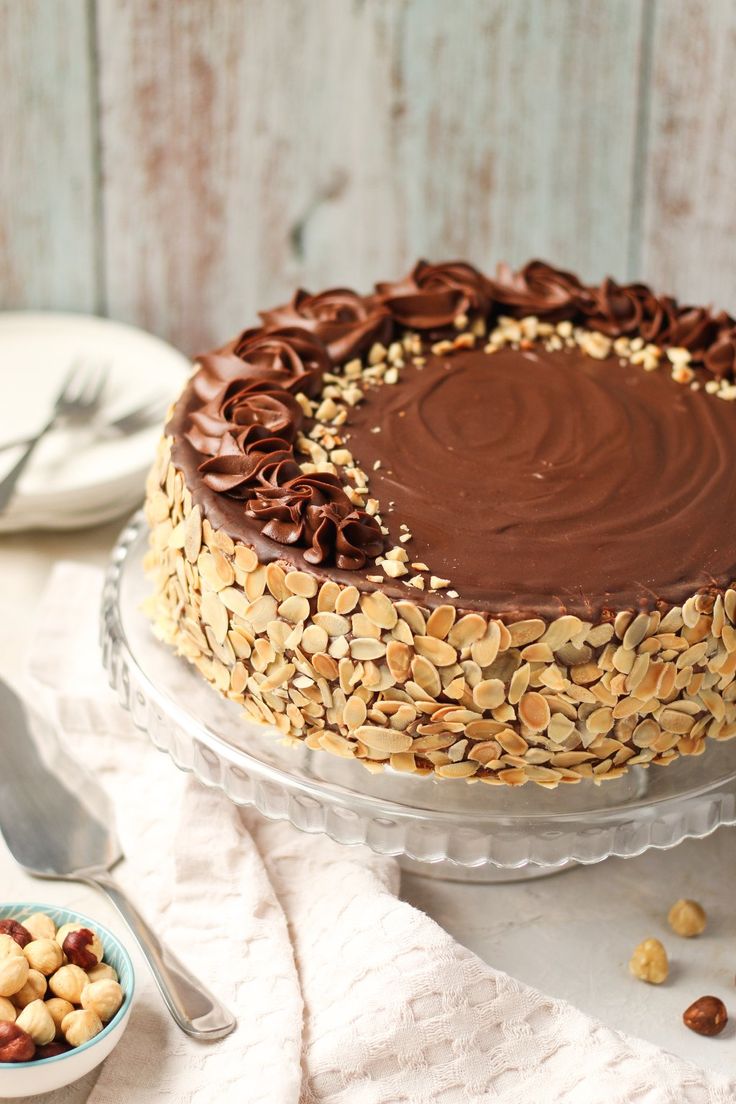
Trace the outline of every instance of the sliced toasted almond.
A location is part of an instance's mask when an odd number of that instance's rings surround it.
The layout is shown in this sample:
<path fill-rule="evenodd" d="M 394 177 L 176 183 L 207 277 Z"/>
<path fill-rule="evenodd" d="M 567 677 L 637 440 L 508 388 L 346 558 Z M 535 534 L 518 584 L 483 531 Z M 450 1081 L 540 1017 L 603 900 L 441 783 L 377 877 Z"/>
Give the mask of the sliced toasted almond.
<path fill-rule="evenodd" d="M 353 586 L 349 586 L 342 589 L 336 599 L 334 611 L 338 614 L 344 615 L 350 613 L 358 603 L 360 596 L 358 589 Z"/>
<path fill-rule="evenodd" d="M 425 657 L 437 666 L 443 667 L 456 663 L 458 658 L 455 649 L 447 642 L 432 636 L 426 636 L 416 635 L 414 639 L 414 647 L 418 654 Z"/>
<path fill-rule="evenodd" d="M 454 623 L 447 636 L 449 643 L 456 648 L 461 649 L 481 639 L 486 634 L 487 622 L 480 614 L 467 614 Z"/>
<path fill-rule="evenodd" d="M 520 647 L 532 643 L 542 636 L 546 627 L 544 621 L 537 618 L 533 618 L 516 622 L 508 625 L 507 628 L 511 638 L 510 642 L 512 647 Z"/>
<path fill-rule="evenodd" d="M 430 615 L 427 622 L 426 635 L 445 640 L 453 626 L 456 616 L 456 610 L 454 606 L 448 605 L 442 605 L 435 608 Z"/>
<path fill-rule="evenodd" d="M 241 591 L 232 587 L 227 587 L 219 592 L 219 599 L 224 604 L 227 609 L 245 619 L 249 602 L 245 594 Z"/>
<path fill-rule="evenodd" d="M 473 700 L 478 707 L 482 709 L 493 709 L 501 705 L 505 697 L 505 684 L 499 679 L 487 679 L 479 682 L 473 689 Z"/>
<path fill-rule="evenodd" d="M 386 658 L 388 667 L 393 677 L 399 682 L 403 682 L 408 678 L 411 668 L 412 650 L 405 644 L 395 640 L 391 640 L 386 647 Z"/>
<path fill-rule="evenodd" d="M 415 681 L 430 697 L 435 698 L 441 693 L 441 682 L 439 674 L 436 668 L 428 658 L 417 654 L 412 660 L 411 665 L 411 670 Z"/>
<path fill-rule="evenodd" d="M 258 559 L 255 550 L 245 545 L 240 544 L 235 547 L 235 562 L 238 568 L 247 573 L 254 571 L 258 565 Z"/>
<path fill-rule="evenodd" d="M 301 649 L 308 654 L 312 654 L 326 651 L 329 643 L 329 638 L 327 633 L 321 626 L 312 623 L 305 628 L 301 639 Z"/>
<path fill-rule="evenodd" d="M 476 774 L 481 764 L 465 761 L 459 762 L 452 762 L 442 765 L 438 765 L 435 769 L 435 773 L 441 777 L 446 778 L 467 778 Z"/>
<path fill-rule="evenodd" d="M 377 626 L 382 629 L 390 630 L 396 625 L 398 618 L 397 611 L 387 595 L 380 591 L 364 594 L 360 600 L 360 607 L 364 614 Z"/>
<path fill-rule="evenodd" d="M 350 623 L 346 617 L 327 611 L 322 611 L 315 614 L 313 618 L 314 623 L 318 625 L 325 630 L 330 638 L 344 636 L 350 631 Z"/>
<path fill-rule="evenodd" d="M 354 735 L 371 749 L 389 753 L 410 751 L 413 742 L 410 734 L 389 728 L 383 728 L 375 726 L 365 725 L 357 728 Z"/>
<path fill-rule="evenodd" d="M 278 607 L 278 614 L 293 624 L 303 622 L 310 616 L 310 607 L 308 599 L 294 594 L 284 599 Z"/>
<path fill-rule="evenodd" d="M 563 615 L 550 624 L 541 638 L 540 642 L 548 645 L 553 652 L 559 647 L 567 643 L 582 630 L 582 622 L 578 617 L 570 615 Z"/>
<path fill-rule="evenodd" d="M 550 709 L 547 701 L 539 692 L 531 691 L 522 695 L 519 704 L 519 716 L 522 722 L 533 732 L 540 732 L 547 728 L 551 719 Z"/>
<path fill-rule="evenodd" d="M 196 505 L 184 520 L 184 547 L 186 558 L 191 564 L 196 563 L 202 546 L 202 523 L 200 506 Z"/>
<path fill-rule="evenodd" d="M 287 588 L 292 594 L 307 598 L 313 597 L 317 594 L 318 588 L 318 582 L 315 577 L 305 572 L 295 570 L 287 573 L 284 580 Z"/>
<path fill-rule="evenodd" d="M 356 695 L 351 695 L 346 702 L 343 711 L 343 723 L 351 730 L 357 729 L 364 724 L 367 713 L 367 709 L 365 701 L 360 697 Z"/>
<path fill-rule="evenodd" d="M 484 636 L 471 644 L 471 655 L 474 661 L 483 669 L 492 665 L 501 649 L 502 637 L 502 627 L 496 620 L 488 623 Z M 508 637 L 508 630 L 503 626 L 504 631 Z"/>

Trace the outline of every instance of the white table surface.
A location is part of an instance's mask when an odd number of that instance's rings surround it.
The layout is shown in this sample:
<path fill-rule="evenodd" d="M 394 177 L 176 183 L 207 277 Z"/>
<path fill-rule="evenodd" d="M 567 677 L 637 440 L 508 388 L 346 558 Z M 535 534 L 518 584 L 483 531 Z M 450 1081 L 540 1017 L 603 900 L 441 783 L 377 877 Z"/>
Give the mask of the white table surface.
<path fill-rule="evenodd" d="M 723 828 L 706 840 L 687 842 L 668 852 L 650 852 L 635 859 L 611 861 L 542 879 L 499 885 L 465 885 L 405 874 L 402 895 L 491 964 L 548 993 L 567 1000 L 611 1026 L 643 1037 L 699 1064 L 736 1075 L 736 835 Z M 31 533 L 0 537 L 0 675 L 14 682 L 21 678 L 38 603 L 48 573 L 56 558 L 72 559 L 103 565 L 120 526 L 116 523 L 78 533 Z M 104 900 L 86 887 L 36 882 L 20 874 L 0 842 L 0 898 L 24 897 L 55 901 L 92 913 L 119 932 L 122 927 Z M 651 935 L 662 938 L 671 956 L 671 976 L 662 987 L 647 986 L 628 975 L 627 961 L 637 942 Z M 721 1036 L 711 1040 L 691 1033 L 681 1023 L 681 1014 L 691 1001 L 707 992 L 719 995 L 732 1009 L 733 1019 Z M 701 901 L 710 919 L 705 935 L 691 941 L 678 938 L 666 926 L 668 906 L 681 895 Z M 64 1100 L 69 1104 L 84 1100 L 90 1079 Z"/>

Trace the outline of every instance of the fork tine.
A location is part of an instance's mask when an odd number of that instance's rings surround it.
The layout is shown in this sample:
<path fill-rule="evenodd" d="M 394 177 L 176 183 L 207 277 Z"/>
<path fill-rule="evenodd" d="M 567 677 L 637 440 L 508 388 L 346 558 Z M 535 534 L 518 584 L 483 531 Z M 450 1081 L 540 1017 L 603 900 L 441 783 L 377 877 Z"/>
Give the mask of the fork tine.
<path fill-rule="evenodd" d="M 109 372 L 109 365 L 102 365 L 92 369 L 84 386 L 80 397 L 86 406 L 96 406 L 101 396 L 106 385 Z"/>
<path fill-rule="evenodd" d="M 56 405 L 62 403 L 71 401 L 73 388 L 72 386 L 79 373 L 81 366 L 81 362 L 75 359 L 71 364 L 63 380 L 55 401 Z"/>

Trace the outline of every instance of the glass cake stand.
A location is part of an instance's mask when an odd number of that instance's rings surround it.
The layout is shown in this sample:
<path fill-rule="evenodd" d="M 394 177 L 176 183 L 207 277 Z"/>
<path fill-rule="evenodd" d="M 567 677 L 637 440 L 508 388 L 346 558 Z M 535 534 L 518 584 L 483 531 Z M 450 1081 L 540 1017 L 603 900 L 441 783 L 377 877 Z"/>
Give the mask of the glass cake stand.
<path fill-rule="evenodd" d="M 620 779 L 599 785 L 587 781 L 548 792 L 532 784 L 516 789 L 402 775 L 389 770 L 372 775 L 360 763 L 303 747 L 284 746 L 276 731 L 250 722 L 238 705 L 219 697 L 194 668 L 156 640 L 140 607 L 147 590 L 142 564 L 146 543 L 145 524 L 137 514 L 123 531 L 114 550 L 105 585 L 101 617 L 102 648 L 105 668 L 123 706 L 159 749 L 168 753 L 180 769 L 193 772 L 205 785 L 219 787 L 238 805 L 253 806 L 269 818 L 287 820 L 303 831 L 326 834 L 342 844 L 366 844 L 378 853 L 400 857 L 403 865 L 423 874 L 467 881 L 502 881 L 546 875 L 576 863 L 592 864 L 611 856 L 634 856 L 650 848 L 668 849 L 688 838 L 703 838 L 720 826 L 736 824 L 736 741 L 710 747 L 703 757 L 679 760 L 666 769 L 636 767 Z"/>

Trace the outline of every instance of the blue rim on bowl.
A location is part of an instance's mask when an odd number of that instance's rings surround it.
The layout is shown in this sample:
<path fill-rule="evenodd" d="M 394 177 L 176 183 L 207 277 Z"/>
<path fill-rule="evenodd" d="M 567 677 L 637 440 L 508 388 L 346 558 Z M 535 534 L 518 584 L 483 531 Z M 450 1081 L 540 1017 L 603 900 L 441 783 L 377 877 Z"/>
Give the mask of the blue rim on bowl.
<path fill-rule="evenodd" d="M 78 922 L 96 931 L 100 937 L 104 950 L 104 961 L 114 967 L 119 976 L 124 995 L 123 1003 L 114 1016 L 104 1027 L 102 1031 L 87 1042 L 64 1053 L 47 1058 L 0 1065 L 0 1074 L 3 1068 L 16 1070 L 36 1068 L 65 1060 L 92 1048 L 111 1033 L 130 1008 L 135 990 L 135 977 L 132 961 L 122 942 L 108 929 L 97 921 L 75 910 L 43 903 L 22 901 L 23 902 L 0 903 L 0 919 L 26 917 L 37 912 L 51 916 L 58 929 L 62 924 Z"/>

